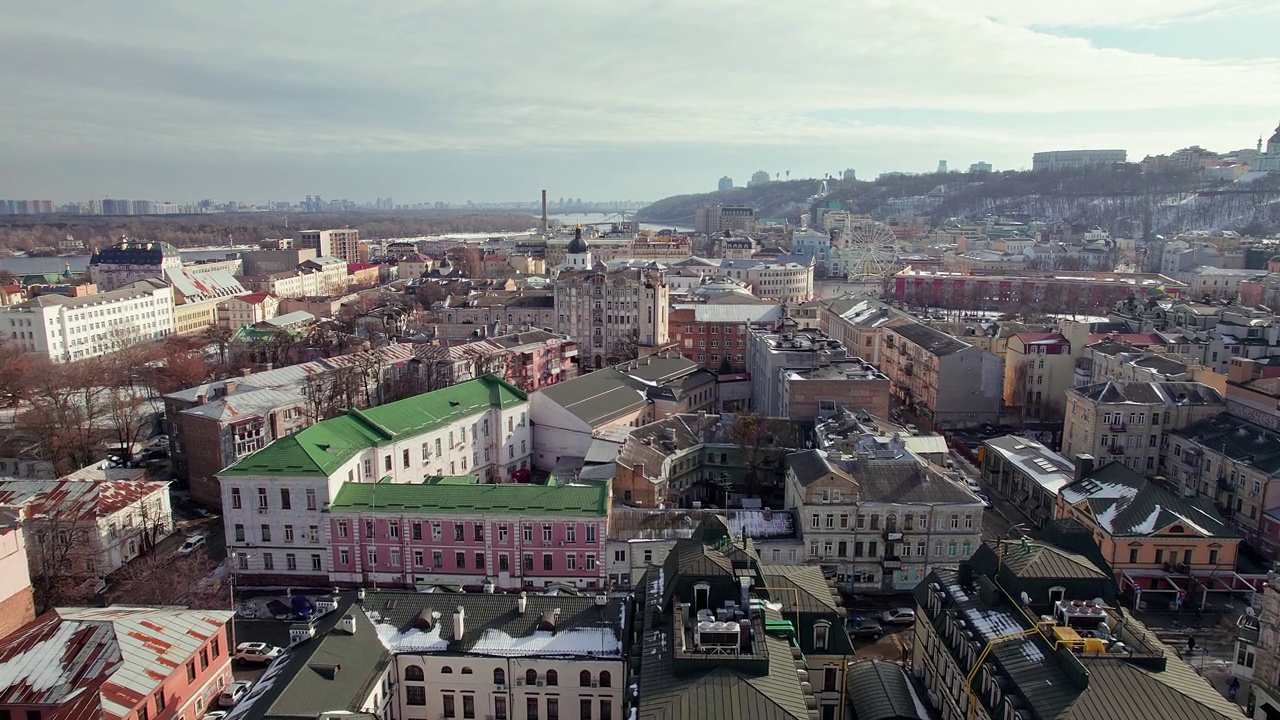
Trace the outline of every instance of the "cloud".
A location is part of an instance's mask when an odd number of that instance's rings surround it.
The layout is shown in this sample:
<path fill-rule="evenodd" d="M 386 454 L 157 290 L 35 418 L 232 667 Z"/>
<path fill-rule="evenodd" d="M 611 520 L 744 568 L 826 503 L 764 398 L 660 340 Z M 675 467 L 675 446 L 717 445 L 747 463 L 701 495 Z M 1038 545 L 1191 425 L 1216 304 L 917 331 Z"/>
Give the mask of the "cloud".
<path fill-rule="evenodd" d="M 1208 15 L 1256 12 L 1265 5 L 1247 0 L 1128 0 L 1118 3 L 1035 0 L 855 0 L 841 3 L 705 0 L 638 0 L 626 3 L 561 0 L 472 3 L 414 0 L 185 4 L 123 0 L 95 3 L 50 0 L 11 8 L 0 30 L 0 66 L 23 69 L 0 76 L 0 93 L 11 100 L 0 107 L 0 153 L 11 143 L 37 144 L 51 154 L 170 154 L 177 159 L 223 154 L 294 159 L 441 151 L 485 153 L 694 147 L 758 148 L 823 147 L 846 153 L 886 144 L 900 145 L 905 167 L 922 162 L 913 144 L 937 142 L 983 154 L 1025 157 L 1026 147 L 1134 142 L 1133 150 L 1171 150 L 1153 142 L 1187 135 L 1186 128 L 1205 122 L 1201 145 L 1228 141 L 1215 109 L 1255 100 L 1259 119 L 1280 115 L 1280 58 L 1209 62 L 1095 47 L 1086 39 L 1047 33 L 1044 28 L 1190 23 Z M 1107 128 L 1110 115 L 1147 113 L 1147 130 Z M 1078 126 L 1049 133 L 1041 130 L 1062 114 L 1074 114 Z"/>

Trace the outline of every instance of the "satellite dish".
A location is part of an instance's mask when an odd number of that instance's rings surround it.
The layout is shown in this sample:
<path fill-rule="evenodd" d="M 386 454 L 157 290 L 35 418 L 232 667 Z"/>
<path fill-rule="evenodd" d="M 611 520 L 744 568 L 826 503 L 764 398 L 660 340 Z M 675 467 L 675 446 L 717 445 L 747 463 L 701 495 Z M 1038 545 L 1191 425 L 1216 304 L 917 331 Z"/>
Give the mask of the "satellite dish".
<path fill-rule="evenodd" d="M 1020 595 L 1021 600 L 1024 605 L 1029 606 L 1031 605 L 1031 600 L 1028 594 L 1024 590 Z"/>

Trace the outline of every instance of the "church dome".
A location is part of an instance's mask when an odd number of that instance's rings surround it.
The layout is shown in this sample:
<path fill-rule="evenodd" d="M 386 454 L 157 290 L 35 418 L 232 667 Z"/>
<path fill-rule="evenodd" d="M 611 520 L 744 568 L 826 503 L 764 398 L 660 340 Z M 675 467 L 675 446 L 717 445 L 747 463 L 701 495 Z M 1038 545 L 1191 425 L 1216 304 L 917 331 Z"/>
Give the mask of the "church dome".
<path fill-rule="evenodd" d="M 586 254 L 589 250 L 588 246 L 582 235 L 582 228 L 578 226 L 575 230 L 575 235 L 573 240 L 571 240 L 567 247 L 567 253 L 574 254 Z"/>
<path fill-rule="evenodd" d="M 1276 144 L 1280 144 L 1280 125 L 1278 125 L 1275 132 L 1268 141 L 1268 145 Z"/>

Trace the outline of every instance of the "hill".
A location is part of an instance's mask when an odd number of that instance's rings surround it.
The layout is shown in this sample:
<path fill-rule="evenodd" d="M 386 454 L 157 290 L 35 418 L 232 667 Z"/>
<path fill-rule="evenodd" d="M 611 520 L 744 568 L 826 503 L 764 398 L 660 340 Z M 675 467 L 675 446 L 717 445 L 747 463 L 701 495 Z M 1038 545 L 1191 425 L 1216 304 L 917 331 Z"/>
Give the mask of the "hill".
<path fill-rule="evenodd" d="M 758 217 L 784 217 L 797 222 L 800 215 L 818 205 L 837 200 L 845 208 L 880 219 L 893 215 L 923 215 L 936 224 L 951 218 L 976 220 L 992 214 L 1088 227 L 1098 225 L 1117 235 L 1142 236 L 1145 215 L 1150 217 L 1150 233 L 1169 235 L 1191 229 L 1229 229 L 1263 235 L 1280 229 L 1280 173 L 1228 183 L 1207 183 L 1189 172 L 1144 172 L 1135 164 L 1122 164 L 1114 166 L 1050 172 L 957 173 L 892 176 L 872 181 L 830 182 L 827 195 L 818 195 L 821 180 L 779 182 L 721 192 L 676 196 L 660 200 L 638 211 L 641 221 L 691 224 L 696 207 L 708 204 L 748 204 L 757 210 Z"/>

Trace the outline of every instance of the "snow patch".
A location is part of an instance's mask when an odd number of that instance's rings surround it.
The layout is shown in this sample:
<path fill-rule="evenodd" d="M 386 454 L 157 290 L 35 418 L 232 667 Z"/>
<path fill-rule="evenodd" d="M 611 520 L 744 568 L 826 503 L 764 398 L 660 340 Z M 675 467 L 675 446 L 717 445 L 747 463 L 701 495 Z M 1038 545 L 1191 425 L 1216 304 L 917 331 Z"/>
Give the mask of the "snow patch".
<path fill-rule="evenodd" d="M 611 628 L 577 628 L 555 633 L 540 630 L 528 636 L 514 637 L 499 629 L 487 629 L 476 643 L 469 649 L 469 653 L 505 657 L 516 657 L 536 655 L 564 655 L 604 657 L 621 657 L 622 643 Z"/>
<path fill-rule="evenodd" d="M 78 631 L 82 629 L 82 623 L 62 620 L 51 636 L 0 664 L 0 688 L 9 688 L 24 684 L 34 693 L 43 693 L 68 680 L 62 661 L 67 654 L 71 640 Z"/>
<path fill-rule="evenodd" d="M 439 623 L 430 632 L 414 628 L 403 631 L 388 623 L 376 623 L 375 628 L 379 638 L 386 648 L 396 653 L 415 652 L 440 652 L 448 649 L 448 641 L 441 638 Z"/>

